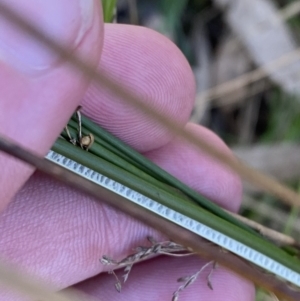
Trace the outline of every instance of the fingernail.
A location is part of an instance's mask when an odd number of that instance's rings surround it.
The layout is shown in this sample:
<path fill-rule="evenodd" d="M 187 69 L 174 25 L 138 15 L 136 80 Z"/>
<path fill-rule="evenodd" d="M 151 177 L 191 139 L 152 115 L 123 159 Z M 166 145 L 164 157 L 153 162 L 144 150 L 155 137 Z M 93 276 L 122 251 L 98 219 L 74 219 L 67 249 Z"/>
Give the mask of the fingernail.
<path fill-rule="evenodd" d="M 15 11 L 20 14 L 47 35 L 66 47 L 70 50 L 74 50 L 84 38 L 91 27 L 93 22 L 94 8 L 94 0 L 53 0 L 49 1 L 39 0 L 0 0 L 4 4 Z M 0 18 L 0 60 L 1 60 L 24 73 L 33 74 L 44 72 L 56 64 L 60 61 L 60 57 L 44 45 L 36 40 L 28 34 L 22 31 L 3 18 Z"/>

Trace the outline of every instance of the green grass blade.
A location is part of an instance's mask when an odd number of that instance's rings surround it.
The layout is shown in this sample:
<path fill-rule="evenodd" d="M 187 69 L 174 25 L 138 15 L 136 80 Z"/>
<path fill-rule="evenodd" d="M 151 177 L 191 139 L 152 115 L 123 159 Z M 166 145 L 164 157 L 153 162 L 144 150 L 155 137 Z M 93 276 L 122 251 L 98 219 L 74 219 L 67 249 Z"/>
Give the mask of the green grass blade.
<path fill-rule="evenodd" d="M 102 140 L 109 144 L 132 160 L 130 162 L 136 162 L 136 166 L 141 169 L 145 171 L 153 176 L 158 180 L 163 182 L 179 190 L 185 194 L 204 208 L 216 215 L 235 225 L 244 229 L 254 234 L 258 234 L 252 229 L 243 223 L 239 221 L 227 213 L 218 206 L 183 183 L 165 171 L 143 156 L 124 143 L 120 140 L 109 133 L 102 128 L 97 125 L 87 118 L 82 115 L 82 124 L 85 129 L 94 135 L 96 139 Z"/>
<path fill-rule="evenodd" d="M 199 222 L 228 236 L 273 259 L 294 271 L 300 273 L 300 261 L 295 257 L 291 256 L 273 244 L 264 239 L 228 222 L 205 209 L 178 196 L 169 193 L 153 185 L 148 183 L 136 176 L 107 161 L 81 149 L 73 146 L 68 142 L 62 139 L 58 139 L 52 149 L 57 152 L 67 157 L 124 185 L 166 206 Z"/>
<path fill-rule="evenodd" d="M 173 194 L 178 195 L 186 199 L 189 199 L 178 190 L 166 184 L 159 181 L 153 177 L 138 168 L 126 160 L 125 160 L 103 146 L 99 144 L 95 141 L 91 147 L 90 147 L 88 152 L 111 163 L 120 168 L 132 174 L 148 183 L 149 183 L 161 189 Z M 69 131 L 72 137 L 76 137 L 77 133 L 78 132 L 69 126 Z M 63 132 L 61 135 L 68 141 L 69 138 L 66 132 Z M 83 133 L 89 134 L 83 128 Z"/>
<path fill-rule="evenodd" d="M 115 6 L 116 8 L 116 0 L 102 0 L 101 3 L 102 1 L 103 12 L 104 22 L 109 23 L 111 23 L 113 21 Z"/>

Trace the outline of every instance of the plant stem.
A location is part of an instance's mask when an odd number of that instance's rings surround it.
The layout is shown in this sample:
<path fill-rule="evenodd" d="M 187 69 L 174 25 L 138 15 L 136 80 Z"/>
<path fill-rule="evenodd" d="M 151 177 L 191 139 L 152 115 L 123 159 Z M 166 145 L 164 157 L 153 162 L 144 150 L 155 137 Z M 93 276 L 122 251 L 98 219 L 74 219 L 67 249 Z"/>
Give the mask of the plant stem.
<path fill-rule="evenodd" d="M 89 153 L 93 153 L 92 154 L 107 161 L 139 178 L 144 180 L 144 181 L 170 193 L 180 195 L 187 200 L 191 200 L 180 191 L 166 184 L 159 181 L 150 175 L 139 169 L 126 160 L 120 157 L 109 149 L 112 147 L 107 148 L 97 143 L 98 139 L 97 138 L 93 145 L 89 149 Z M 77 133 L 73 128 L 69 127 L 69 131 L 72 137 L 76 137 Z M 70 138 L 68 136 L 64 131 L 61 135 L 67 140 Z M 86 130 L 82 129 L 82 134 L 88 134 Z"/>
<path fill-rule="evenodd" d="M 110 145 L 120 153 L 123 153 L 123 156 L 130 158 L 132 163 L 138 168 L 144 171 L 153 176 L 158 180 L 163 182 L 179 190 L 201 206 L 211 212 L 223 219 L 253 234 L 257 234 L 259 236 L 255 231 L 243 223 L 231 216 L 223 210 L 217 205 L 213 203 L 174 177 L 134 150 L 130 147 L 94 123 L 86 117 L 82 116 L 82 125 L 87 131 L 95 136 L 95 141 L 100 144 L 102 140 L 103 141 Z"/>
<path fill-rule="evenodd" d="M 168 207 L 201 223 L 234 239 L 267 256 L 297 272 L 300 273 L 300 261 L 296 258 L 294 258 L 276 246 L 257 235 L 255 235 L 223 219 L 200 206 L 190 202 L 180 196 L 174 195 L 145 181 L 125 170 L 103 159 L 72 145 L 63 139 L 58 139 L 53 147 L 54 151 L 63 155 L 75 161 L 128 187 Z"/>

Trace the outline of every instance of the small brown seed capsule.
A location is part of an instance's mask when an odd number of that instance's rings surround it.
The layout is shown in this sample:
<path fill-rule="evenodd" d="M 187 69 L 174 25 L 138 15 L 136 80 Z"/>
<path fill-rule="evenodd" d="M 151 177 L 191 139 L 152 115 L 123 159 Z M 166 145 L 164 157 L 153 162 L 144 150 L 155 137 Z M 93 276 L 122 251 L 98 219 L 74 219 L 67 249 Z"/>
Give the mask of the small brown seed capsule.
<path fill-rule="evenodd" d="M 93 145 L 94 141 L 94 135 L 90 133 L 90 134 L 87 135 L 82 137 L 80 140 L 80 144 L 82 147 L 83 148 L 88 151 L 89 148 Z"/>

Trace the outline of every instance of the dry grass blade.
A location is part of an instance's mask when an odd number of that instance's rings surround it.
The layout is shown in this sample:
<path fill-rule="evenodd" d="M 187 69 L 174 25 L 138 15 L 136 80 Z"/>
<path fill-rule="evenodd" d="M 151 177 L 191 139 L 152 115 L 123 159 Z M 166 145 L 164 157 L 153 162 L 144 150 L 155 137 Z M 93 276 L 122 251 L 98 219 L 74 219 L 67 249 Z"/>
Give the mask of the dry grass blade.
<path fill-rule="evenodd" d="M 152 237 L 148 237 L 148 239 L 151 243 L 150 247 L 141 246 L 136 248 L 134 253 L 130 255 L 119 261 L 117 261 L 105 255 L 100 259 L 100 262 L 105 265 L 113 265 L 117 268 L 124 267 L 123 282 L 124 283 L 126 282 L 132 269 L 133 265 L 159 254 L 162 255 L 174 256 L 175 257 L 189 256 L 195 254 L 192 252 L 187 250 L 187 249 L 180 245 L 170 241 L 159 242 L 155 241 Z M 115 285 L 119 293 L 122 287 L 119 279 L 112 269 L 109 273 L 113 274 L 117 281 Z"/>
<path fill-rule="evenodd" d="M 126 99 L 158 120 L 163 124 L 168 126 L 176 133 L 186 138 L 190 141 L 193 141 L 195 137 L 179 128 L 175 123 L 169 120 L 165 120 L 163 116 L 140 103 L 139 100 L 126 90 L 117 86 L 108 76 L 101 74 L 97 74 L 92 66 L 88 66 L 82 61 L 75 57 L 56 43 L 46 37 L 38 30 L 29 25 L 21 19 L 17 17 L 2 4 L 0 4 L 0 13 L 13 20 L 25 30 L 34 35 L 51 48 L 59 53 L 75 65 L 89 76 L 94 76 L 96 81 L 111 89 L 115 89 L 115 92 Z M 176 240 L 184 242 L 184 245 L 190 245 L 203 255 L 217 257 L 220 262 L 227 266 L 231 266 L 236 271 L 248 276 L 257 283 L 259 279 L 267 288 L 275 288 L 279 292 L 281 296 L 285 296 L 289 300 L 295 300 L 299 299 L 299 294 L 290 290 L 283 284 L 262 274 L 254 269 L 247 269 L 248 265 L 239 259 L 229 254 L 225 256 L 218 255 L 218 249 L 213 252 L 212 250 L 199 245 L 199 239 L 185 231 L 185 236 L 180 235 L 180 229 L 173 227 L 169 228 L 160 220 L 158 220 L 153 217 L 152 222 L 147 219 L 149 224 L 154 225 L 153 221 L 155 221 L 157 227 L 166 230 L 170 237 L 174 237 Z M 295 193 L 279 183 L 260 174 L 252 170 L 219 152 L 199 139 L 195 139 L 198 146 L 203 147 L 208 151 L 210 151 L 221 161 L 231 167 L 253 183 L 263 186 L 268 190 L 288 200 L 295 205 L 299 205 L 299 196 Z M 138 217 L 137 209 L 129 211 L 128 207 L 124 211 Z M 85 191 L 90 193 L 95 187 L 91 185 L 84 188 L 78 185 Z M 63 174 L 60 168 L 60 173 L 56 173 L 52 168 L 53 173 L 57 178 L 61 178 Z M 71 177 L 67 180 L 74 180 L 73 185 L 80 182 L 78 178 L 76 179 Z M 46 165 L 44 170 L 47 171 L 50 165 Z M 81 183 L 88 184 L 87 180 Z M 42 164 L 42 160 L 39 167 L 41 168 Z M 176 234 L 174 231 L 176 228 Z"/>
<path fill-rule="evenodd" d="M 31 153 L 20 147 L 0 137 L 0 150 L 14 156 L 35 167 L 56 179 L 96 198 L 96 201 L 101 194 L 101 200 L 107 204 L 112 206 L 158 230 L 163 231 L 165 235 L 182 246 L 186 246 L 188 250 L 194 252 L 198 255 L 207 259 L 216 261 L 221 265 L 228 268 L 270 291 L 274 291 L 279 296 L 289 301 L 295 301 L 300 300 L 300 292 L 296 290 L 272 275 L 268 274 L 231 253 L 221 251 L 220 247 L 208 242 L 197 235 L 158 216 L 132 203 L 124 201 L 122 197 L 111 192 L 71 172 Z M 19 278 L 8 279 L 6 271 L 0 269 L 0 276 L 6 281 L 12 281 Z"/>
<path fill-rule="evenodd" d="M 268 218 L 271 216 L 278 229 L 284 229 L 285 226 L 287 221 L 290 217 L 290 213 L 286 213 L 281 210 L 281 208 L 277 208 L 274 206 L 272 206 L 254 198 L 246 194 L 243 196 L 242 207 L 243 205 L 243 210 L 257 210 L 262 218 Z M 294 234 L 298 239 L 299 241 L 300 233 L 300 222 L 299 218 L 294 221 L 294 223 L 293 230 Z"/>
<path fill-rule="evenodd" d="M 280 181 L 291 182 L 296 179 L 300 179 L 300 147 L 299 143 L 280 142 L 282 143 L 268 143 L 270 144 L 257 143 L 252 146 L 239 146 L 232 148 L 233 153 L 240 159 L 247 164 L 251 165 L 252 167 L 257 168 L 274 177 Z M 260 192 L 259 188 L 244 184 L 244 192 L 251 194 Z"/>
<path fill-rule="evenodd" d="M 208 153 L 212 157 L 216 159 L 236 172 L 246 180 L 260 187 L 265 191 L 277 196 L 291 205 L 296 206 L 300 206 L 300 196 L 295 192 L 283 184 L 253 169 L 220 151 L 208 143 L 203 139 L 201 139 L 194 134 L 183 129 L 174 121 L 166 118 L 164 115 L 150 107 L 146 104 L 141 102 L 138 97 L 120 85 L 116 84 L 113 79 L 109 75 L 100 73 L 95 71 L 94 67 L 77 57 L 41 31 L 33 26 L 30 22 L 12 10 L 2 3 L 0 3 L 0 14 L 10 22 L 23 31 L 29 34 L 38 40 L 43 44 L 59 54 L 63 58 L 71 63 L 88 77 L 93 78 L 96 83 L 104 86 L 120 97 L 140 110 L 146 113 L 162 125 L 168 127 L 169 130 Z M 276 62 L 275 66 L 282 65 L 288 61 L 289 63 L 293 59 L 300 58 L 300 49 L 291 55 L 285 56 Z M 249 76 L 245 76 L 241 82 L 249 80 Z M 256 77 L 261 76 L 261 71 L 257 71 Z M 252 73 L 251 77 L 256 75 Z"/>
<path fill-rule="evenodd" d="M 239 77 L 214 87 L 203 92 L 197 95 L 196 102 L 201 102 L 208 98 L 211 99 L 216 99 L 225 95 L 233 92 L 245 86 L 265 78 L 269 75 L 265 70 L 269 70 L 269 72 L 278 70 L 286 66 L 295 62 L 300 59 L 300 48 L 297 49 L 263 66 L 254 70 L 244 74 Z"/>
<path fill-rule="evenodd" d="M 265 71 L 265 66 L 261 66 L 255 70 L 237 77 L 215 86 L 207 90 L 197 94 L 196 102 L 197 106 L 195 107 L 201 106 L 204 101 L 211 101 L 211 105 L 214 107 L 219 107 L 228 105 L 232 104 L 237 101 L 236 99 L 240 97 L 239 93 L 232 93 L 245 88 L 246 86 L 258 81 L 261 79 L 266 78 L 271 74 L 266 72 Z M 278 16 L 280 21 L 283 22 L 297 15 L 300 11 L 300 1 L 294 1 L 282 9 L 278 11 Z M 258 89 L 249 93 L 246 97 L 248 98 L 268 89 L 269 83 L 265 83 L 262 85 L 260 85 Z M 281 66 L 275 67 L 274 71 L 288 65 L 288 60 Z M 231 42 L 240 43 L 240 41 L 236 38 L 232 38 Z M 224 96 L 228 95 L 226 98 L 227 101 L 224 104 Z M 294 55 L 292 51 L 287 57 L 290 55 Z M 274 59 L 274 65 L 277 61 L 277 59 Z M 198 114 L 196 118 L 200 119 Z"/>
<path fill-rule="evenodd" d="M 240 215 L 231 212 L 227 210 L 225 210 L 227 213 L 246 224 L 252 228 L 256 230 L 262 235 L 275 243 L 280 246 L 292 246 L 298 249 L 300 249 L 300 243 L 293 238 L 289 236 L 266 227 L 254 221 Z"/>
<path fill-rule="evenodd" d="M 179 298 L 179 293 L 186 289 L 188 287 L 196 281 L 198 277 L 206 268 L 212 264 L 213 264 L 212 270 L 211 271 L 208 276 L 209 277 L 211 277 L 212 272 L 215 268 L 215 262 L 213 261 L 209 261 L 211 262 L 206 263 L 199 271 L 194 274 L 193 275 L 180 278 L 176 281 L 181 282 L 185 282 L 174 292 L 173 296 L 172 301 L 177 301 Z M 211 281 L 208 277 L 207 280 L 207 284 L 210 289 L 214 289 L 212 287 Z"/>
<path fill-rule="evenodd" d="M 271 293 L 270 294 L 271 296 L 274 301 L 280 301 L 275 294 Z"/>
<path fill-rule="evenodd" d="M 282 19 L 283 20 L 285 21 L 297 15 L 300 11 L 300 1 L 293 1 L 293 2 L 287 5 L 279 11 L 279 14 Z"/>
<path fill-rule="evenodd" d="M 221 84 L 213 87 L 205 91 L 198 94 L 196 99 L 196 103 L 201 103 L 205 100 L 215 100 L 242 88 L 250 84 L 265 78 L 280 69 L 292 64 L 300 58 L 300 47 L 287 53 L 269 62 L 250 72 L 244 74 L 238 77 Z M 292 17 L 298 14 L 300 10 L 300 1 L 295 1 L 284 8 L 278 12 L 278 22 L 283 22 Z M 270 21 L 266 19 L 265 21 Z"/>
<path fill-rule="evenodd" d="M 213 272 L 217 269 L 218 265 L 216 261 L 214 261 L 213 264 L 213 266 L 210 272 L 207 277 L 207 284 L 210 289 L 213 290 L 212 279 Z"/>

